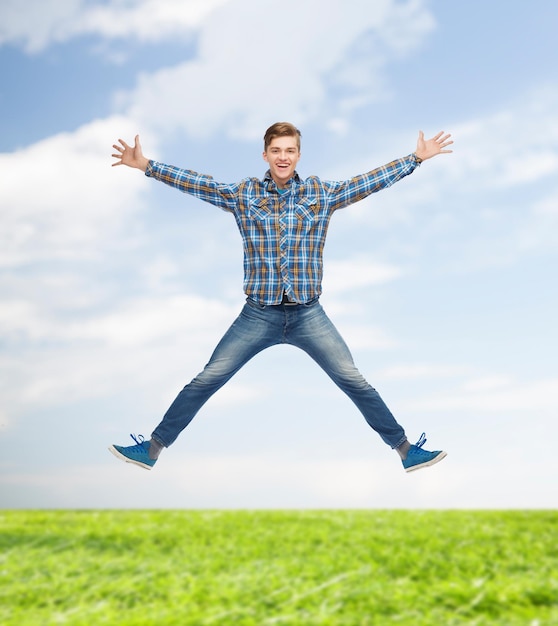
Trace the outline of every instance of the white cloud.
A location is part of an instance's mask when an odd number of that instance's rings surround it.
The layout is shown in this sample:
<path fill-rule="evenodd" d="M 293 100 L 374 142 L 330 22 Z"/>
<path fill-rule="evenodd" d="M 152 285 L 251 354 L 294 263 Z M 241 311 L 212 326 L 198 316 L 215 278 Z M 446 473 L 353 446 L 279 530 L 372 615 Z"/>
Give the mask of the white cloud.
<path fill-rule="evenodd" d="M 19 413 L 21 408 L 36 405 L 45 406 L 107 394 L 131 385 L 140 388 L 142 380 L 150 384 L 164 380 L 180 363 L 181 367 L 188 363 L 198 369 L 210 350 L 238 312 L 218 301 L 213 301 L 194 296 L 181 296 L 146 300 L 128 300 L 111 311 L 102 313 L 88 312 L 73 316 L 69 321 L 55 311 L 49 311 L 47 305 L 30 300 L 6 302 L 0 316 L 0 333 L 5 340 L 23 346 L 19 351 L 6 355 L 0 360 L 4 405 L 13 414 Z"/>
<path fill-rule="evenodd" d="M 381 350 L 392 349 L 398 345 L 398 341 L 385 330 L 368 324 L 362 324 L 348 323 L 346 328 L 343 328 L 343 338 L 352 349 L 357 350 Z"/>
<path fill-rule="evenodd" d="M 354 108 L 386 96 L 384 69 L 391 58 L 414 51 L 434 28 L 434 20 L 421 0 L 413 0 L 403 3 L 392 0 L 376 0 L 373 11 L 366 0 L 353 0 L 349 11 L 345 0 L 331 0 L 326 11 L 318 0 L 310 0 L 302 4 L 295 0 L 285 0 L 280 11 L 268 0 L 145 0 L 133 3 L 115 1 L 100 5 L 82 1 L 34 0 L 32 6 L 9 2 L 0 9 L 0 42 L 23 42 L 28 51 L 39 51 L 51 43 L 94 33 L 105 39 L 128 37 L 143 40 L 165 40 L 170 36 L 183 36 L 195 29 L 199 30 L 199 51 L 196 59 L 141 76 L 135 90 L 119 96 L 121 112 L 142 122 L 142 126 L 167 131 L 182 129 L 195 136 L 204 136 L 222 131 L 234 138 L 259 137 L 263 128 L 276 119 L 292 119 L 301 124 L 320 115 L 339 130 L 346 126 L 346 117 Z"/>
<path fill-rule="evenodd" d="M 381 371 L 381 377 L 390 380 L 415 380 L 428 379 L 449 378 L 463 375 L 467 370 L 462 367 L 437 364 L 425 364 L 401 365 L 391 366 Z"/>
<path fill-rule="evenodd" d="M 202 341 L 206 330 L 212 331 L 216 320 L 221 323 L 224 317 L 230 318 L 230 313 L 219 300 L 208 300 L 195 296 L 180 295 L 162 299 L 132 300 L 118 310 L 84 321 L 77 321 L 60 329 L 66 341 L 99 341 L 110 346 L 124 348 L 128 346 L 140 347 L 174 338 L 187 327 L 195 330 L 195 337 L 190 338 L 190 343 L 196 344 Z"/>
<path fill-rule="evenodd" d="M 397 202 L 391 202 L 390 194 L 383 195 L 382 204 L 386 206 L 415 202 L 426 207 L 439 206 L 449 209 L 448 202 L 437 202 L 449 198 L 454 203 L 457 191 L 466 204 L 470 203 L 469 196 L 489 191 L 503 195 L 512 190 L 515 195 L 518 188 L 550 181 L 558 170 L 558 126 L 555 122 L 558 103 L 558 86 L 550 85 L 525 92 L 514 101 L 498 103 L 493 111 L 471 119 L 456 120 L 446 131 L 451 132 L 454 141 L 453 154 L 439 156 L 424 163 L 412 176 L 412 184 L 397 185 Z M 414 149 L 415 141 L 414 130 L 404 129 L 394 134 L 391 128 L 386 130 L 386 138 L 382 136 L 380 127 L 375 144 L 381 147 L 342 164 L 347 174 L 368 171 L 372 166 L 381 164 L 390 145 L 408 146 L 408 153 Z M 372 205 L 373 197 L 357 205 L 357 211 L 364 219 L 368 216 L 377 221 Z M 432 128 L 424 133 L 429 137 L 440 129 Z M 388 153 L 387 158 L 400 156 Z M 334 173 L 328 173 L 328 177 L 335 178 Z"/>
<path fill-rule="evenodd" d="M 145 42 L 161 41 L 173 37 L 183 37 L 197 28 L 208 18 L 214 10 L 232 0 L 139 0 L 132 2 L 117 0 L 101 4 L 90 3 L 85 0 L 32 0 L 22 3 L 17 0 L 4 0 L 0 5 L 0 44 L 12 43 L 22 45 L 27 52 L 37 53 L 54 43 L 65 42 L 81 36 L 92 35 L 107 39 L 123 38 L 134 39 Z"/>
<path fill-rule="evenodd" d="M 267 391 L 264 386 L 252 384 L 248 385 L 239 384 L 236 380 L 234 385 L 227 385 L 211 398 L 212 407 L 223 407 L 230 413 L 235 407 L 248 404 L 252 409 L 260 403 L 266 401 L 267 397 Z"/>
<path fill-rule="evenodd" d="M 552 378 L 537 380 L 532 382 L 518 383 L 506 377 L 498 376 L 488 378 L 474 379 L 466 382 L 460 387 L 449 393 L 438 393 L 431 397 L 414 399 L 411 404 L 415 409 L 423 411 L 471 411 L 484 413 L 523 412 L 533 421 L 533 412 L 544 412 L 555 413 L 558 409 L 558 379 Z"/>
<path fill-rule="evenodd" d="M 60 31 L 65 29 L 65 25 L 76 18 L 83 6 L 83 0 L 33 0 L 23 3 L 18 0 L 4 0 L 0 5 L 0 45 L 9 43 L 23 46 L 28 52 L 38 52 L 54 40 L 60 40 Z"/>
<path fill-rule="evenodd" d="M 182 456 L 176 448 L 164 452 L 155 469 L 149 472 L 116 460 L 99 441 L 98 461 L 93 465 L 81 464 L 74 466 L 45 468 L 38 472 L 3 472 L 0 478 L 0 494 L 7 507 L 29 506 L 30 501 L 36 506 L 83 508 L 136 508 L 146 506 L 161 508 L 301 508 L 442 508 L 544 508 L 552 505 L 547 493 L 553 489 L 551 479 L 557 472 L 554 458 L 540 458 L 536 464 L 517 463 L 513 466 L 503 461 L 511 456 L 508 449 L 500 456 L 497 450 L 486 458 L 478 454 L 472 464 L 470 449 L 452 449 L 441 465 L 411 474 L 404 473 L 396 454 L 391 451 L 379 452 L 377 448 L 371 449 L 369 455 L 325 460 L 311 454 L 304 458 L 256 453 L 239 455 L 230 454 L 199 456 L 193 453 Z"/>
<path fill-rule="evenodd" d="M 56 135 L 13 153 L 0 155 L 0 166 L 4 175 L 0 191 L 0 217 L 2 224 L 0 235 L 0 265 L 5 267 L 47 259 L 68 259 L 94 256 L 121 228 L 123 220 L 129 220 L 132 214 L 142 209 L 143 205 L 139 192 L 149 184 L 140 174 L 123 176 L 123 168 L 111 168 L 111 146 L 121 134 L 133 135 L 134 129 L 130 118 L 113 117 L 103 120 L 93 121 L 74 132 Z"/>
<path fill-rule="evenodd" d="M 329 261 L 327 264 L 327 271 L 324 277 L 324 290 L 329 294 L 337 294 L 356 289 L 392 282 L 403 275 L 403 270 L 393 265 L 375 262 L 365 257 L 357 257 L 339 261 Z"/>
<path fill-rule="evenodd" d="M 221 321 L 228 312 L 221 301 L 208 300 L 194 295 L 182 295 L 163 298 L 136 299 L 126 300 L 114 309 L 100 314 L 90 313 L 88 318 L 74 316 L 70 322 L 57 318 L 56 311 L 49 315 L 48 306 L 43 306 L 31 299 L 6 301 L 0 312 L 0 332 L 5 339 L 25 339 L 38 342 L 49 341 L 67 343 L 84 342 L 104 345 L 112 348 L 121 349 L 131 346 L 139 347 L 162 341 L 175 336 L 187 326 L 195 326 L 197 341 L 201 339 L 206 328 L 213 329 L 216 320 Z"/>
<path fill-rule="evenodd" d="M 113 2 L 107 5 L 87 7 L 73 26 L 71 35 L 96 34 L 108 38 L 136 38 L 142 42 L 159 41 L 172 37 L 178 37 L 199 26 L 208 19 L 211 13 L 232 0 L 141 0 L 134 3 L 124 2 Z"/>
<path fill-rule="evenodd" d="M 552 176 L 558 169 L 558 128 L 555 121 L 558 98 L 558 88 L 552 84 L 526 93 L 503 109 L 485 117 L 460 124 L 452 129 L 456 141 L 454 158 L 450 159 L 453 176 L 446 182 L 451 185 L 458 177 L 461 181 L 460 187 L 474 192 L 486 187 L 503 190 L 531 183 L 537 183 Z M 471 179 L 475 179 L 475 187 L 468 184 Z"/>
<path fill-rule="evenodd" d="M 533 213 L 543 216 L 556 217 L 558 214 L 558 190 L 552 190 L 547 197 L 538 202 L 534 204 L 533 209 Z"/>
<path fill-rule="evenodd" d="M 421 2 L 415 1 L 402 5 L 391 0 L 377 1 L 372 12 L 366 0 L 354 0 L 349 11 L 344 0 L 330 1 L 326 12 L 319 0 L 310 0 L 302 4 L 296 0 L 286 0 L 279 11 L 269 2 L 261 0 L 234 0 L 217 11 L 200 32 L 198 58 L 141 78 L 137 87 L 122 103 L 134 116 L 163 130 L 182 128 L 192 135 L 204 136 L 222 131 L 234 138 L 259 137 L 262 129 L 277 119 L 291 119 L 300 124 L 319 115 L 338 118 L 336 108 L 344 116 L 347 112 L 347 102 L 354 100 L 358 105 L 382 97 L 384 68 L 389 58 L 415 48 L 433 28 L 433 21 Z M 339 92 L 332 109 L 326 94 L 331 89 Z M 341 129 L 341 119 L 334 124 Z M 316 35 L 308 38 L 309 29 Z"/>
<path fill-rule="evenodd" d="M 558 101 L 558 88 L 550 86 L 525 93 L 515 101 L 501 104 L 500 110 L 474 120 L 465 120 L 450 129 L 455 141 L 453 154 L 440 156 L 423 164 L 419 170 L 390 190 L 382 193 L 381 200 L 373 196 L 356 205 L 343 217 L 350 228 L 382 230 L 387 236 L 375 239 L 377 253 L 392 260 L 394 251 L 398 253 L 400 260 L 420 271 L 416 262 L 417 256 L 428 257 L 427 251 L 439 250 L 440 258 L 448 259 L 442 270 L 460 274 L 485 268 L 510 266 L 525 256 L 552 252 L 558 243 L 557 201 L 555 179 L 558 172 L 558 132 L 555 120 Z M 385 147 L 382 155 L 373 154 L 344 165 L 346 172 L 365 171 L 385 158 Z M 388 140 L 401 146 L 409 143 L 412 138 L 409 131 Z"/>

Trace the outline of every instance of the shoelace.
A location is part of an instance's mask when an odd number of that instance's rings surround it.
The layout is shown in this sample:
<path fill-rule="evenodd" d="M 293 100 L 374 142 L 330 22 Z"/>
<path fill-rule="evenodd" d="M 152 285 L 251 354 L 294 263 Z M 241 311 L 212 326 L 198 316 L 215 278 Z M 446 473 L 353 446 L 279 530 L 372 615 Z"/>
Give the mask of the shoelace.
<path fill-rule="evenodd" d="M 426 442 L 427 440 L 425 436 L 425 433 L 423 432 L 418 440 L 415 445 L 418 448 L 422 448 L 422 447 Z"/>
<path fill-rule="evenodd" d="M 143 445 L 142 445 L 145 440 L 144 436 L 140 434 L 136 437 L 134 434 L 130 434 L 131 438 L 134 440 L 138 447 L 141 447 L 143 450 Z"/>

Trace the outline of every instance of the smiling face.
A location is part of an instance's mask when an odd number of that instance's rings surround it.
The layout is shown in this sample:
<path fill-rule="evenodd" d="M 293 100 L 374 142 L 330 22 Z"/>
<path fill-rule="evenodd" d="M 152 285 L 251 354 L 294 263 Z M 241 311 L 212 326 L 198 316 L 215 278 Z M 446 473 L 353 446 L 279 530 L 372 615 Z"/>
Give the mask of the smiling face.
<path fill-rule="evenodd" d="M 298 141 L 298 137 L 290 136 L 282 136 L 272 139 L 263 154 L 263 158 L 269 165 L 270 172 L 273 179 L 279 188 L 284 188 L 289 180 L 293 175 L 301 155 Z"/>

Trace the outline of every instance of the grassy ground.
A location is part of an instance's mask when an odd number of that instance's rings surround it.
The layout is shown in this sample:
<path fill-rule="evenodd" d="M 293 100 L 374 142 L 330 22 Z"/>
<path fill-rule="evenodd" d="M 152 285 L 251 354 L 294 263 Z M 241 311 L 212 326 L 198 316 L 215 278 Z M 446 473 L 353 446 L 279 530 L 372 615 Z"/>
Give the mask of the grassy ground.
<path fill-rule="evenodd" d="M 0 511 L 0 623 L 6 626 L 70 624 L 88 626 L 109 625 L 346 626 L 558 625 L 558 512 L 381 511 Z"/>

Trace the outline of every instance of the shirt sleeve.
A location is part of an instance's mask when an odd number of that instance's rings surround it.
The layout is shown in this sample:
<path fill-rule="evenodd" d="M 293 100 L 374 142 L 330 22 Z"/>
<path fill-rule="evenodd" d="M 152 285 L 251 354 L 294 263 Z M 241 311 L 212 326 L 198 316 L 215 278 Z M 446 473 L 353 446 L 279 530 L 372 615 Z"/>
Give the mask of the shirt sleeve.
<path fill-rule="evenodd" d="M 238 184 L 224 184 L 216 182 L 212 176 L 200 174 L 194 171 L 180 168 L 150 160 L 145 173 L 146 176 L 160 181 L 172 187 L 206 202 L 210 203 L 228 212 L 233 212 L 237 199 Z"/>
<path fill-rule="evenodd" d="M 390 186 L 413 172 L 420 163 L 415 154 L 413 153 L 405 157 L 393 161 L 364 174 L 356 176 L 346 181 L 326 183 L 330 197 L 330 210 L 337 210 L 359 201 L 374 193 Z"/>

